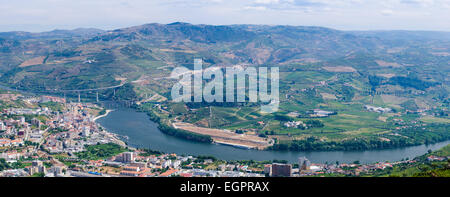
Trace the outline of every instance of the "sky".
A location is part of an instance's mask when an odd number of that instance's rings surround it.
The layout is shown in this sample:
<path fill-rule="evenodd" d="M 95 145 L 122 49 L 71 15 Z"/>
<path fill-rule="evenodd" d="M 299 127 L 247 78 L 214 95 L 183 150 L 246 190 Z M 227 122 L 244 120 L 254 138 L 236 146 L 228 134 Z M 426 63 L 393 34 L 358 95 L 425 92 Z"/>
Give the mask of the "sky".
<path fill-rule="evenodd" d="M 11 31 L 29 31 L 33 32 L 48 31 L 56 29 L 97 28 L 108 30 L 150 23 L 159 23 L 186 22 L 194 24 L 207 24 L 218 25 L 241 24 L 291 25 L 306 26 L 320 26 L 343 30 L 419 30 L 450 31 L 450 0 L 13 0 L 0 0 L 0 32 Z"/>

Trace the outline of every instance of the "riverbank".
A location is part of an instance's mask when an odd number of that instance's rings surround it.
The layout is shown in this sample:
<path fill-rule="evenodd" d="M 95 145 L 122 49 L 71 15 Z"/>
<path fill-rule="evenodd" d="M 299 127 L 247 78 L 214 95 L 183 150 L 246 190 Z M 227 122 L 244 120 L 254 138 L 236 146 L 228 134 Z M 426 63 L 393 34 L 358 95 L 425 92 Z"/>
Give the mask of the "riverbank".
<path fill-rule="evenodd" d="M 115 110 L 106 110 L 105 114 L 104 114 L 97 116 L 94 118 L 93 119 L 94 122 L 100 118 L 105 117 L 111 112 Z"/>
<path fill-rule="evenodd" d="M 253 160 L 257 161 L 278 160 L 285 160 L 293 163 L 297 162 L 299 157 L 307 157 L 311 162 L 320 163 L 334 163 L 338 161 L 341 163 L 351 163 L 358 160 L 362 163 L 372 163 L 388 161 L 399 161 L 406 158 L 413 158 L 420 155 L 426 154 L 428 150 L 436 150 L 450 143 L 449 141 L 432 144 L 389 149 L 380 150 L 358 151 L 274 151 L 247 149 L 224 145 L 217 143 L 202 143 L 168 135 L 160 131 L 157 124 L 149 119 L 148 115 L 144 112 L 140 112 L 130 109 L 116 109 L 107 116 L 97 120 L 105 129 L 116 134 L 129 137 L 126 141 L 129 146 L 137 148 L 146 148 L 163 152 L 197 156 L 202 155 L 210 155 L 223 160 Z"/>
<path fill-rule="evenodd" d="M 204 135 L 211 136 L 214 142 L 222 144 L 244 148 L 263 150 L 272 145 L 273 144 L 273 140 L 266 139 L 258 136 L 243 134 L 238 134 L 233 132 L 220 129 L 215 129 L 200 127 L 187 123 L 181 122 L 172 123 L 172 126 L 177 129 L 185 130 L 190 132 Z"/>
<path fill-rule="evenodd" d="M 108 136 L 112 139 L 114 143 L 120 145 L 122 147 L 126 147 L 130 149 L 131 150 L 135 150 L 135 148 L 134 147 L 130 147 L 122 140 L 121 140 L 119 135 L 115 133 L 109 131 L 105 129 L 103 129 L 104 134 Z M 106 117 L 112 112 L 115 110 L 105 110 L 105 113 L 101 115 L 99 115 L 93 118 L 93 122 L 94 122 L 98 125 L 103 126 L 97 122 L 98 119 Z"/>
<path fill-rule="evenodd" d="M 450 133 L 447 132 L 447 125 L 443 124 L 420 124 L 417 126 L 410 126 L 396 129 L 389 134 L 385 134 L 391 139 L 384 138 L 379 136 L 374 138 L 369 136 L 363 137 L 353 137 L 342 140 L 325 140 L 312 136 L 300 139 L 290 140 L 275 139 L 275 136 L 261 137 L 258 135 L 238 134 L 234 132 L 223 129 L 217 129 L 202 127 L 193 124 L 171 119 L 167 114 L 169 112 L 150 106 L 138 106 L 136 109 L 146 113 L 150 119 L 160 125 L 159 127 L 162 132 L 171 135 L 180 137 L 188 140 L 193 139 L 198 141 L 197 138 L 208 138 L 212 141 L 227 145 L 260 150 L 283 151 L 291 151 L 295 152 L 306 151 L 357 151 L 384 150 L 409 147 L 421 145 L 433 144 L 450 140 Z M 166 132 L 173 130 L 175 132 Z M 174 135 L 180 133 L 183 135 Z"/>

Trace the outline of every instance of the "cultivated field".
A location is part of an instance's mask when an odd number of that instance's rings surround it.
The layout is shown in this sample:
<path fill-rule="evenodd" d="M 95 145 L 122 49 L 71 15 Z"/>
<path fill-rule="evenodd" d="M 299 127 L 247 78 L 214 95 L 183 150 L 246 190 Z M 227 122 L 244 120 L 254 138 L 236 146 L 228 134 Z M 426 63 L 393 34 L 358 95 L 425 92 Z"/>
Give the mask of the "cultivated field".
<path fill-rule="evenodd" d="M 25 61 L 20 64 L 19 67 L 26 67 L 36 65 L 42 64 L 45 58 L 45 56 L 38 56 L 40 57 L 33 58 Z"/>
<path fill-rule="evenodd" d="M 322 68 L 330 72 L 356 72 L 356 69 L 352 68 L 354 67 L 344 66 L 337 66 L 333 67 L 324 67 Z"/>

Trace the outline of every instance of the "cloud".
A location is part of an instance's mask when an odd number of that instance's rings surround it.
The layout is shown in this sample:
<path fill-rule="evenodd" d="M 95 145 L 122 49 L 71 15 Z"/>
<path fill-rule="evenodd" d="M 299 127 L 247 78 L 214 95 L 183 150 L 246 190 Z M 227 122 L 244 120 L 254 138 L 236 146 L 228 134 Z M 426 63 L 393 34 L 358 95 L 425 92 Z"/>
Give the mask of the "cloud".
<path fill-rule="evenodd" d="M 431 5 L 435 3 L 435 0 L 401 0 L 400 2 L 404 4 L 418 5 L 423 6 L 427 6 Z"/>
<path fill-rule="evenodd" d="M 306 25 L 322 26 L 343 29 L 417 29 L 450 31 L 450 23 L 443 19 L 450 18 L 450 0 L 444 0 L 151 0 L 135 0 L 131 1 L 121 0 L 79 0 L 75 1 L 67 0 L 42 0 L 38 1 L 20 0 L 11 1 L 7 0 L 0 0 L 0 31 L 24 30 L 29 31 L 45 31 L 55 29 L 68 29 L 82 27 L 94 27 L 106 29 L 112 29 L 155 22 L 162 23 L 168 23 L 180 21 L 198 24 L 271 24 Z M 390 16 L 388 20 L 382 16 Z"/>
<path fill-rule="evenodd" d="M 263 6 L 246 6 L 245 5 L 244 10 L 253 10 L 262 11 L 267 10 L 267 8 Z"/>
<path fill-rule="evenodd" d="M 325 4 L 320 0 L 254 0 L 254 1 L 246 5 L 245 7 L 257 7 L 261 9 L 264 7 L 264 10 L 273 10 L 281 12 L 283 11 L 302 10 L 311 10 L 312 7 L 319 8 L 324 8 L 326 4 Z"/>
<path fill-rule="evenodd" d="M 255 0 L 254 3 L 259 4 L 276 4 L 280 3 L 280 0 Z"/>

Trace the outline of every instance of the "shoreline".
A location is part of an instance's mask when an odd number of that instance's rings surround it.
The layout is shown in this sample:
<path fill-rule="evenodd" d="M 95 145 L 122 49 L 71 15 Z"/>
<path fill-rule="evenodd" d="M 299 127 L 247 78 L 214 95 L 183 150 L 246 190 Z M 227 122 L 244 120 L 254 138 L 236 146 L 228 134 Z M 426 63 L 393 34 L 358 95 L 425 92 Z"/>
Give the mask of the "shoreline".
<path fill-rule="evenodd" d="M 93 118 L 93 122 L 97 124 L 98 125 L 102 126 L 104 132 L 114 139 L 115 143 L 123 147 L 126 147 L 130 149 L 130 150 L 134 150 L 136 148 L 128 146 L 127 143 L 120 139 L 120 138 L 116 133 L 112 132 L 109 131 L 105 128 L 99 123 L 95 122 L 100 118 L 105 117 L 109 115 L 110 111 L 111 112 L 115 110 L 106 110 L 106 113 L 102 115 L 96 116 L 97 117 Z"/>
<path fill-rule="evenodd" d="M 172 127 L 194 133 L 204 135 L 210 136 L 214 142 L 221 144 L 232 146 L 240 148 L 250 149 L 263 150 L 272 145 L 272 141 L 256 136 L 244 134 L 238 134 L 222 129 L 215 129 L 200 127 L 193 125 L 189 123 L 180 122 L 172 123 Z"/>
<path fill-rule="evenodd" d="M 259 150 L 253 147 L 239 144 L 228 142 L 222 141 L 215 139 L 217 140 L 215 140 L 212 142 L 218 144 L 222 145 L 229 146 L 242 149 L 252 149 Z"/>
<path fill-rule="evenodd" d="M 106 113 L 102 115 L 97 116 L 94 118 L 93 119 L 94 122 L 96 122 L 96 120 L 100 118 L 105 117 L 111 112 L 115 110 L 106 110 Z"/>

